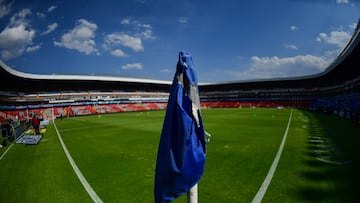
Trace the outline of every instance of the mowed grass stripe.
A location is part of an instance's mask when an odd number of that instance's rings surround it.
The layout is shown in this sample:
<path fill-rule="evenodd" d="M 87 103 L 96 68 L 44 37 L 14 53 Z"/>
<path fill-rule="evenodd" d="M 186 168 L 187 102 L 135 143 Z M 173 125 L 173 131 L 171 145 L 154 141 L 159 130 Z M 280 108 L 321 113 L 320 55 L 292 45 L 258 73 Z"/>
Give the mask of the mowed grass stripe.
<path fill-rule="evenodd" d="M 0 162 L 0 202 L 5 202 L 9 203 L 16 202 L 44 203 L 51 202 L 55 203 L 70 202 L 92 202 L 86 192 L 77 179 L 75 174 L 67 160 L 58 140 L 53 126 L 49 125 L 45 134 L 41 142 L 37 145 L 32 145 L 14 144 L 12 148 L 8 152 Z"/>
<path fill-rule="evenodd" d="M 99 196 L 96 193 L 83 175 L 80 170 L 77 166 L 67 148 L 65 144 L 62 139 L 61 135 L 58 130 L 54 119 L 53 123 L 56 132 L 61 145 L 68 160 L 73 169 L 80 181 L 84 188 L 95 203 L 101 203 L 103 202 Z"/>
<path fill-rule="evenodd" d="M 138 112 L 74 117 L 56 121 L 64 142 L 81 171 L 93 188 L 104 202 L 153 202 L 153 187 L 156 156 L 165 111 L 154 111 L 150 112 Z M 337 117 L 298 110 L 294 110 L 291 126 L 279 165 L 262 202 L 350 202 L 354 200 L 360 171 L 358 166 L 359 158 L 359 127 L 352 126 L 348 120 Z M 199 184 L 199 202 L 251 202 L 265 177 L 277 151 L 289 118 L 290 109 L 244 109 L 202 109 L 205 128 L 212 136 L 208 148 L 205 172 Z M 52 126 L 50 125 L 44 138 L 49 139 L 35 146 L 14 145 L 0 162 L 0 199 L 8 202 L 92 202 L 81 185 L 66 158 Z M 309 137 L 330 136 L 338 144 L 354 163 L 346 166 L 336 166 L 323 163 L 316 159 L 314 151 L 315 146 L 309 142 Z M 33 173 L 30 177 L 10 175 L 19 170 Z M 173 202 L 186 202 L 186 195 L 184 195 Z M 1 148 L 0 154 L 7 149 Z"/>
<path fill-rule="evenodd" d="M 259 190 L 256 195 L 252 201 L 254 203 L 260 203 L 262 200 L 270 184 L 279 162 L 285 145 L 288 133 L 291 123 L 293 112 L 293 110 L 291 110 L 288 123 L 284 134 L 280 145 L 276 155 L 273 162 L 265 179 Z"/>
<path fill-rule="evenodd" d="M 155 160 L 162 123 L 164 115 L 164 111 L 160 112 L 136 112 L 121 114 L 111 114 L 96 116 L 82 117 L 80 122 L 77 118 L 64 120 L 64 122 L 57 122 L 59 129 L 63 129 L 67 126 L 96 126 L 88 131 L 62 131 L 62 137 L 77 164 L 87 179 L 104 202 L 110 202 L 116 199 L 122 202 L 141 202 L 153 202 L 153 179 L 155 167 Z M 108 123 L 119 123 L 115 125 L 102 127 L 102 125 Z"/>
<path fill-rule="evenodd" d="M 316 150 L 319 149 L 317 145 L 309 141 L 312 137 L 317 136 L 334 139 L 334 144 L 341 145 L 341 149 L 349 156 L 355 158 L 359 152 L 359 147 L 351 147 L 359 145 L 359 138 L 360 130 L 359 126 L 351 125 L 350 121 L 337 116 L 317 113 L 300 110 L 294 111 L 292 126 L 290 129 L 286 145 L 276 173 L 266 195 L 262 202 L 358 202 L 358 197 L 359 167 L 358 162 L 352 164 L 340 166 L 324 163 L 316 159 L 317 155 Z"/>
<path fill-rule="evenodd" d="M 134 201 L 152 201 L 153 181 L 157 148 L 164 112 L 157 112 L 135 113 L 123 114 L 118 117 L 114 115 L 107 115 L 87 117 L 89 123 L 86 125 L 96 125 L 108 122 L 114 122 L 114 119 L 119 119 L 119 123 L 118 129 L 114 126 L 110 128 L 88 131 L 82 135 L 76 130 L 74 135 L 68 132 L 63 132 L 63 137 L 75 159 L 76 154 L 73 150 L 78 151 L 79 161 L 76 161 L 79 165 L 86 177 L 93 178 L 88 182 L 101 181 L 94 184 L 94 188 L 106 203 L 106 194 L 112 195 L 109 199 L 119 199 L 124 200 L 136 198 Z M 245 171 L 240 174 L 250 174 L 254 171 L 259 171 L 265 177 L 267 170 L 270 166 L 282 137 L 283 129 L 287 122 L 287 118 L 289 111 L 273 109 L 269 114 L 262 114 L 268 110 L 254 109 L 225 109 L 222 111 L 216 110 L 211 110 L 216 114 L 208 116 L 206 114 L 207 110 L 204 111 L 204 120 L 205 126 L 210 133 L 214 135 L 213 140 L 215 144 L 220 141 L 223 136 L 227 136 L 227 143 L 219 149 L 228 153 L 245 150 L 255 149 L 265 143 L 267 144 L 259 151 L 262 157 L 266 157 L 271 154 L 273 155 L 267 158 L 266 167 L 254 167 L 248 172 Z M 241 188 L 235 189 L 226 191 L 231 195 L 226 194 L 222 196 L 221 201 L 225 201 L 229 198 L 230 201 L 242 201 L 244 197 L 237 194 Z M 206 117 L 213 117 L 214 123 L 221 126 L 217 129 L 213 130 L 210 122 L 208 127 Z M 227 166 L 238 162 L 230 161 L 234 158 L 238 158 L 236 153 L 224 160 Z M 222 173 L 229 178 L 229 171 L 243 170 L 235 167 L 229 167 Z M 257 141 L 262 138 L 263 143 L 253 143 L 243 147 L 238 145 L 250 141 Z M 262 178 L 259 185 L 254 185 L 253 193 L 247 193 L 248 199 L 252 198 L 262 181 Z M 136 118 L 133 123 L 121 126 L 121 122 Z M 138 191 L 133 192 L 134 188 L 130 191 L 126 189 L 130 185 L 138 186 Z M 95 176 L 102 173 L 97 172 L 87 175 L 87 171 L 91 172 L 98 171 L 105 171 L 104 175 Z M 75 142 L 74 149 L 70 149 L 71 142 Z M 142 149 L 152 153 L 141 154 Z M 157 127 L 154 128 L 155 117 L 157 117 Z M 239 161 L 243 161 L 252 157 L 247 155 L 246 159 L 239 159 Z M 210 143 L 208 158 L 212 151 Z M 82 143 L 80 148 L 75 140 Z M 224 181 L 223 185 L 229 185 L 228 181 Z M 85 122 L 82 120 L 79 125 L 83 126 Z M 103 187 L 109 189 L 106 191 L 101 191 Z M 213 201 L 216 199 L 210 198 L 206 201 Z M 275 139 L 277 143 L 268 142 Z M 105 176 L 109 174 L 114 174 L 108 176 L 108 181 Z M 105 186 L 97 188 L 100 184 Z M 148 144 L 143 142 L 148 139 Z M 108 163 L 110 158 L 113 163 Z M 73 124 L 78 123 L 74 119 Z M 65 139 L 72 137 L 69 141 Z M 203 177 L 206 178 L 206 171 Z M 260 124 L 265 122 L 265 126 Z M 243 137 L 252 139 L 242 139 Z M 177 201 L 183 201 L 181 198 Z M 106 148 L 102 147 L 106 144 Z M 85 158 L 83 154 L 87 154 Z M 102 158 L 94 158 L 100 156 Z M 80 165 L 84 163 L 84 167 Z M 94 120 L 99 122 L 94 123 Z"/>
<path fill-rule="evenodd" d="M 10 146 L 2 153 L 0 157 L 0 162 L 2 158 L 3 160 L 3 158 L 6 154 L 12 147 L 14 144 L 13 142 L 11 145 L 10 143 Z"/>
<path fill-rule="evenodd" d="M 276 153 L 287 123 L 290 111 L 285 109 L 280 110 L 276 109 L 213 109 L 204 111 L 204 124 L 207 129 L 212 135 L 212 141 L 209 143 L 205 173 L 199 184 L 199 190 L 200 200 L 206 202 L 251 202 L 263 181 Z"/>

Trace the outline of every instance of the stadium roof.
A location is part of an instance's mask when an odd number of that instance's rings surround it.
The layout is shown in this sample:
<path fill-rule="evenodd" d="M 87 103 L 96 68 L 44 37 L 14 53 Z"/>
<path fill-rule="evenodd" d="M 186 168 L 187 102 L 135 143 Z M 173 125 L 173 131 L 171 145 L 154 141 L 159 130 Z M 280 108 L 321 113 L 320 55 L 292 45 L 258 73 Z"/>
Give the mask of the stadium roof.
<path fill-rule="evenodd" d="M 125 77 L 103 76 L 81 75 L 47 75 L 26 73 L 17 71 L 9 67 L 0 60 L 0 79 L 4 85 L 2 85 L 0 91 L 4 92 L 23 93 L 50 92 L 75 91 L 102 90 L 107 91 L 111 90 L 136 91 L 168 91 L 171 83 L 170 81 L 154 80 L 150 79 L 130 78 Z"/>
<path fill-rule="evenodd" d="M 0 60 L 0 79 L 1 83 L 0 90 L 0 95 L 29 93 L 48 92 L 85 91 L 93 90 L 100 91 L 144 91 L 167 92 L 170 90 L 171 81 L 121 77 L 107 76 L 73 75 L 46 75 L 26 73 L 17 71 L 9 67 Z M 202 92 L 242 90 L 263 89 L 296 88 L 302 88 L 309 89 L 334 86 L 356 79 L 359 79 L 360 73 L 360 20 L 352 37 L 344 49 L 334 61 L 324 72 L 314 75 L 299 77 L 283 78 L 259 80 L 239 81 L 216 83 L 199 84 L 201 93 Z"/>

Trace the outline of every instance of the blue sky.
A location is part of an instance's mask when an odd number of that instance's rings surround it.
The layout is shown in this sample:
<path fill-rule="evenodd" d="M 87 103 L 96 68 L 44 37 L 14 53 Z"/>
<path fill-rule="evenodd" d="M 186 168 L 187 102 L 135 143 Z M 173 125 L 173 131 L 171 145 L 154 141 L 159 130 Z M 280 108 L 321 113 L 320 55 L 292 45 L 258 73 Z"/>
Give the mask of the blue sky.
<path fill-rule="evenodd" d="M 360 0 L 296 0 L 252 1 L 230 0 L 219 1 L 211 0 L 185 0 L 181 1 L 171 0 L 105 0 L 101 1 L 89 0 L 60 0 L 56 1 L 44 0 L 0 0 L 0 59 L 12 68 L 23 72 L 45 74 L 68 74 L 107 75 L 168 80 L 172 80 L 176 67 L 178 51 L 187 50 L 193 57 L 196 72 L 200 82 L 215 82 L 288 77 L 313 74 L 321 72 L 332 62 L 347 43 L 352 35 L 360 16 Z"/>

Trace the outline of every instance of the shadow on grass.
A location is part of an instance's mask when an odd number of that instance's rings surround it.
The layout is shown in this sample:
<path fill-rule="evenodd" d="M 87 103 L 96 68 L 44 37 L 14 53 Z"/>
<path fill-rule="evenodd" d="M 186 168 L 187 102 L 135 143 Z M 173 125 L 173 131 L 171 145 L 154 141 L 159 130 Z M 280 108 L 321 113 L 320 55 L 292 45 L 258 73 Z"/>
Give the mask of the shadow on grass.
<path fill-rule="evenodd" d="M 360 126 L 353 126 L 350 121 L 336 116 L 303 111 L 303 114 L 309 117 L 309 136 L 307 139 L 307 147 L 304 152 L 304 167 L 298 175 L 304 179 L 297 189 L 296 194 L 302 202 L 354 202 L 359 201 L 358 195 L 360 191 L 358 188 L 360 170 L 359 169 L 359 160 L 360 144 L 359 140 L 360 134 Z"/>

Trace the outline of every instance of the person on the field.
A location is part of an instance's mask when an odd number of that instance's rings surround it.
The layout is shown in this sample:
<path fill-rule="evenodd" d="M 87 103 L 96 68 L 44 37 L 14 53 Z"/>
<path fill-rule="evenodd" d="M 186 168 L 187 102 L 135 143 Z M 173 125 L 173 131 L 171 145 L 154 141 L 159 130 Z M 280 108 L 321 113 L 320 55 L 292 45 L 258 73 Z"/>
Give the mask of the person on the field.
<path fill-rule="evenodd" d="M 33 125 L 35 135 L 40 135 L 40 121 L 39 119 L 35 114 L 32 119 L 32 127 Z"/>

